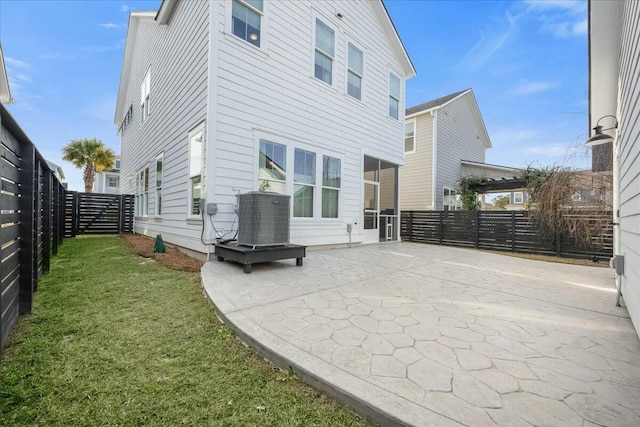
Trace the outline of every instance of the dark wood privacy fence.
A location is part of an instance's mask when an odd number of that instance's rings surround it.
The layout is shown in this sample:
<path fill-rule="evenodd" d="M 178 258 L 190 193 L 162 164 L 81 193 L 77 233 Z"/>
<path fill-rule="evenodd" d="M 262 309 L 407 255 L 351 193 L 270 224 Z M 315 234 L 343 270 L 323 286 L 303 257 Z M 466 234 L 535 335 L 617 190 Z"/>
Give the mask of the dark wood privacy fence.
<path fill-rule="evenodd" d="M 542 233 L 539 226 L 531 219 L 526 211 L 406 211 L 401 213 L 401 237 L 406 241 L 510 251 L 514 252 L 560 256 L 577 258 L 582 257 L 592 257 L 607 258 L 613 256 L 613 228 L 612 219 L 603 224 L 602 220 L 587 212 L 576 214 L 580 219 L 586 221 L 596 230 L 605 229 L 586 244 L 565 235 L 547 236 Z"/>
<path fill-rule="evenodd" d="M 40 277 L 49 270 L 51 256 L 56 253 L 64 235 L 64 218 L 62 214 L 65 190 L 36 148 L 5 108 L 0 104 L 0 305 L 0 351 L 19 314 L 31 312 L 33 293 L 37 290 Z"/>
<path fill-rule="evenodd" d="M 68 191 L 66 195 L 65 216 L 65 237 L 72 237 L 83 234 L 117 234 L 125 232 L 133 232 L 134 212 L 134 195 L 126 195 L 91 193 L 82 193 Z"/>

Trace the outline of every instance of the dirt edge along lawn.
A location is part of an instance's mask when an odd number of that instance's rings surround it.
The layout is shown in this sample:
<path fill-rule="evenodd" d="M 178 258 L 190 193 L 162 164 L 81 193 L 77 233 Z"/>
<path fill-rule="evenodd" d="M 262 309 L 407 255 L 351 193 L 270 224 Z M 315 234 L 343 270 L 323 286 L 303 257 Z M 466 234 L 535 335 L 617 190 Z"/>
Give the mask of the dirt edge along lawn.
<path fill-rule="evenodd" d="M 43 277 L 34 301 L 33 315 L 21 316 L 6 346 L 0 366 L 0 424 L 5 425 L 254 425 L 303 426 L 368 425 L 367 421 L 302 383 L 290 372 L 280 372 L 234 338 L 233 333 L 218 321 L 212 308 L 203 296 L 198 273 L 172 270 L 151 259 L 135 255 L 122 238 L 99 238 L 67 239 L 52 260 L 51 272 Z"/>

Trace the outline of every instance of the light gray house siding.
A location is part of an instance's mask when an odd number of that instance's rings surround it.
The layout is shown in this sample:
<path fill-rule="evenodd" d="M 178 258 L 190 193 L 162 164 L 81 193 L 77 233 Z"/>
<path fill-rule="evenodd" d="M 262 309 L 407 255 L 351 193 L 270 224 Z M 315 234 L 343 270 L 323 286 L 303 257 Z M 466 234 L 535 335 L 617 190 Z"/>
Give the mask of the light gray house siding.
<path fill-rule="evenodd" d="M 640 77 L 638 69 L 640 62 L 640 2 L 624 2 L 622 20 L 622 29 L 620 59 L 618 106 L 619 134 L 618 142 L 619 158 L 619 221 L 620 225 L 619 244 L 619 253 L 625 256 L 625 272 L 621 277 L 624 299 L 637 331 L 640 330 L 640 125 L 637 120 L 640 115 Z"/>
<path fill-rule="evenodd" d="M 154 236 L 159 233 L 168 241 L 176 244 L 190 246 L 199 241 L 202 225 L 201 221 L 186 220 L 188 201 L 188 132 L 206 119 L 207 107 L 209 2 L 203 1 L 180 1 L 177 5 L 169 25 L 160 25 L 152 18 L 140 19 L 137 28 L 131 48 L 136 53 L 131 57 L 130 75 L 121 77 L 127 79 L 124 112 L 133 104 L 133 120 L 123 132 L 121 142 L 121 155 L 122 159 L 120 185 L 122 194 L 136 194 L 136 173 L 143 168 L 149 166 L 148 217 L 135 217 L 135 232 Z M 158 217 L 155 190 L 155 157 L 164 152 L 164 173 L 162 195 L 162 215 Z M 149 69 L 150 73 L 151 114 L 145 122 L 141 123 L 140 98 L 140 85 Z"/>
<path fill-rule="evenodd" d="M 438 210 L 443 208 L 443 189 L 447 187 L 455 189 L 456 184 L 462 175 L 462 169 L 461 160 L 468 160 L 478 162 L 485 162 L 485 140 L 481 132 L 483 128 L 482 123 L 478 123 L 478 118 L 474 108 L 472 94 L 468 93 L 457 98 L 437 110 L 436 141 L 437 139 L 436 154 L 435 206 Z"/>

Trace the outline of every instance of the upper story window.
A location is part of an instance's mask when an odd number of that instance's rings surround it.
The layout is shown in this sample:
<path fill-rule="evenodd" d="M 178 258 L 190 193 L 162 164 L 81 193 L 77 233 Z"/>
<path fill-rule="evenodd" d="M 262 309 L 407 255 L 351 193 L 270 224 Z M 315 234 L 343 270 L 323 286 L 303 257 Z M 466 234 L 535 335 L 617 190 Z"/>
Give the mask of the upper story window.
<path fill-rule="evenodd" d="M 401 94 L 401 81 L 399 77 L 393 73 L 389 73 L 389 117 L 396 119 L 399 119 L 399 113 Z"/>
<path fill-rule="evenodd" d="M 316 19 L 315 40 L 314 76 L 319 79 L 330 85 L 333 83 L 333 65 L 335 53 L 335 31 L 318 19 Z"/>
<path fill-rule="evenodd" d="M 119 130 L 119 134 L 123 134 L 126 129 L 131 121 L 133 116 L 133 104 L 131 104 L 122 122 L 121 123 Z"/>
<path fill-rule="evenodd" d="M 114 169 L 116 170 L 120 170 L 121 166 L 121 162 L 120 159 L 116 159 L 115 161 L 115 165 Z"/>
<path fill-rule="evenodd" d="M 415 138 L 415 121 L 405 123 L 405 140 L 404 153 L 413 153 L 416 151 Z"/>
<path fill-rule="evenodd" d="M 232 9 L 232 33 L 236 36 L 252 44 L 257 47 L 260 47 L 261 41 L 261 22 L 263 14 L 263 0 L 233 0 Z"/>
<path fill-rule="evenodd" d="M 143 124 L 146 121 L 150 115 L 151 111 L 150 104 L 150 69 L 145 76 L 145 77 L 141 84 L 141 120 Z"/>
<path fill-rule="evenodd" d="M 362 100 L 362 85 L 364 66 L 364 56 L 363 52 L 352 44 L 348 42 L 348 64 L 347 87 L 347 94 L 358 100 Z"/>

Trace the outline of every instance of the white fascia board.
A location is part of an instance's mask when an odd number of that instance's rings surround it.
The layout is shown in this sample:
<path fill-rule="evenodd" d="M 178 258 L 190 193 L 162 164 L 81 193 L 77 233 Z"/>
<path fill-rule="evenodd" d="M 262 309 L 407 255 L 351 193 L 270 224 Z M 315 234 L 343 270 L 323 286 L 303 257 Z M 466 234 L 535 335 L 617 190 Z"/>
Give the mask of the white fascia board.
<path fill-rule="evenodd" d="M 413 118 L 423 114 L 430 113 L 434 113 L 432 112 L 436 111 L 458 99 L 465 95 L 471 91 L 471 89 L 468 89 L 457 96 L 451 99 L 444 103 L 431 108 L 419 111 L 410 115 L 405 116 L 405 119 Z"/>
<path fill-rule="evenodd" d="M 177 0 L 163 0 L 157 13 L 155 17 L 156 22 L 162 25 L 167 25 L 177 4 Z"/>
<path fill-rule="evenodd" d="M 2 47 L 0 44 L 0 103 L 12 103 L 13 101 L 11 96 L 9 84 L 8 77 L 6 70 Z"/>
<path fill-rule="evenodd" d="M 589 90 L 589 135 L 599 119 L 606 115 L 617 115 L 618 84 L 620 57 L 622 17 L 623 2 L 615 2 L 590 0 L 589 5 Z"/>
<path fill-rule="evenodd" d="M 384 4 L 383 0 L 378 0 L 370 3 L 372 6 L 375 13 L 382 25 L 386 35 L 391 42 L 394 52 L 400 61 L 402 65 L 405 79 L 410 79 L 416 75 L 416 71 L 403 43 L 398 33 Z"/>
<path fill-rule="evenodd" d="M 495 170 L 499 170 L 512 173 L 516 173 L 521 169 L 517 168 L 514 168 L 506 166 L 496 165 L 478 162 L 463 160 L 461 160 L 461 164 L 475 167 L 488 169 Z"/>
<path fill-rule="evenodd" d="M 134 53 L 134 49 L 138 25 L 141 20 L 153 20 L 157 13 L 153 11 L 145 11 L 143 12 L 131 12 L 129 18 L 127 33 L 120 79 L 114 119 L 114 123 L 118 126 L 123 118 L 125 111 L 126 94 L 131 70 L 131 64 Z"/>

